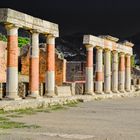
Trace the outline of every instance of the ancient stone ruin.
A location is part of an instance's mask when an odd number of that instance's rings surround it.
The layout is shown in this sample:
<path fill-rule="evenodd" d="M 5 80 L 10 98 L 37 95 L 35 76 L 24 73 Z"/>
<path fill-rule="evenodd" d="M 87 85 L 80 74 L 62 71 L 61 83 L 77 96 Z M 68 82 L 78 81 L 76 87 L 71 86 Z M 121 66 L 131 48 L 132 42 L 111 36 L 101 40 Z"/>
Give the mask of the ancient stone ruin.
<path fill-rule="evenodd" d="M 17 11 L 10 9 L 4 8 L 0 8 L 0 23 L 6 28 L 7 32 L 7 44 L 2 44 L 0 41 L 0 51 L 3 53 L 0 53 L 0 83 L 6 82 L 6 93 L 5 98 L 15 100 L 20 99 L 19 95 L 19 87 L 27 93 L 27 97 L 39 98 L 40 96 L 49 97 L 60 96 L 62 91 L 62 96 L 68 96 L 75 95 L 76 90 L 76 86 L 74 80 L 70 82 L 66 80 L 67 68 L 65 59 L 61 58 L 55 50 L 55 38 L 59 36 L 59 32 L 58 25 L 51 22 L 45 21 Z M 133 53 L 133 46 L 135 45 L 130 42 L 126 41 L 122 42 L 118 42 L 119 39 L 108 35 L 106 36 L 100 36 L 98 37 L 90 35 L 83 35 L 83 44 L 86 48 L 87 52 L 86 66 L 82 65 L 85 71 L 85 77 L 79 80 L 79 82 L 82 86 L 83 94 L 93 95 L 96 94 L 124 93 L 133 91 L 131 72 L 131 57 Z M 32 43 L 27 50 L 28 51 L 21 56 L 21 74 L 19 77 L 18 70 L 18 28 L 22 28 L 30 32 L 32 37 Z M 30 84 L 28 90 L 23 87 L 26 85 L 21 85 L 19 86 L 19 82 L 22 75 L 26 75 L 28 80 L 24 79 Z M 46 43 L 44 48 L 39 47 L 39 34 L 43 34 L 46 38 Z M 94 76 L 93 61 L 93 48 L 96 48 L 95 78 Z M 44 83 L 44 93 L 40 94 L 40 88 L 42 87 L 41 83 Z M 5 52 L 5 47 L 7 49 Z M 6 61 L 6 63 L 3 62 Z"/>

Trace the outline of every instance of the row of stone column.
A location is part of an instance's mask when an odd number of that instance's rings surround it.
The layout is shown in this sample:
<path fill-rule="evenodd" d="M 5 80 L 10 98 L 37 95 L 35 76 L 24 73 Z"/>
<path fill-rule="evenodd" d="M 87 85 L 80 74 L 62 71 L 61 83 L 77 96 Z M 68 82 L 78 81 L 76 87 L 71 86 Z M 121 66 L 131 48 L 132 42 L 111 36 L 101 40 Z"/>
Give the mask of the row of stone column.
<path fill-rule="evenodd" d="M 16 99 L 20 98 L 18 96 L 18 27 L 17 27 L 13 25 L 8 25 L 6 26 L 8 38 L 7 39 L 7 72 L 6 91 L 6 97 L 12 99 Z M 32 38 L 32 42 L 30 50 L 30 70 L 29 74 L 30 96 L 35 98 L 39 97 L 39 32 L 32 30 L 31 29 Z M 55 80 L 55 38 L 54 36 L 49 34 L 50 35 L 46 35 L 46 39 L 47 45 L 46 50 L 47 48 L 47 54 L 46 63 L 47 61 L 46 70 L 46 95 L 49 96 L 54 96 Z"/>
<path fill-rule="evenodd" d="M 109 49 L 104 49 L 104 50 L 100 47 L 96 47 L 96 54 L 95 81 L 94 83 L 93 80 L 93 47 L 90 45 L 86 45 L 87 55 L 86 77 L 86 81 L 85 92 L 87 94 L 100 93 L 98 94 L 107 93 L 115 92 L 113 93 L 123 92 L 127 91 L 128 93 L 131 89 L 131 57 L 129 54 L 125 54 L 121 52 L 119 54 L 118 52 L 114 50 L 112 51 Z M 95 82 L 95 92 L 94 89 L 94 84 Z M 104 52 L 104 58 L 103 55 L 103 50 Z M 104 67 L 104 71 L 103 69 Z"/>

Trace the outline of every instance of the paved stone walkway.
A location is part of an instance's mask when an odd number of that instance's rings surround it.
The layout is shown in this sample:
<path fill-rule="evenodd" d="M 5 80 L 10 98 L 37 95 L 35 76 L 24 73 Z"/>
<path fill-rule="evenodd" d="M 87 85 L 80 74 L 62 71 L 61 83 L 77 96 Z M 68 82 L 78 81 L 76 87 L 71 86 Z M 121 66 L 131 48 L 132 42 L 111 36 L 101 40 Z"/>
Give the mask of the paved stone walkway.
<path fill-rule="evenodd" d="M 0 130 L 0 140 L 83 140 L 136 140 L 140 140 L 140 97 L 133 97 L 129 98 L 109 99 L 99 101 L 95 101 L 77 104 L 79 105 L 65 110 L 60 110 L 50 113 L 44 113 L 42 112 L 35 115 L 27 115 L 21 118 L 16 118 L 12 119 L 20 122 L 24 122 L 28 124 L 36 124 L 42 127 L 41 128 L 31 129 L 26 128 L 22 129 Z"/>

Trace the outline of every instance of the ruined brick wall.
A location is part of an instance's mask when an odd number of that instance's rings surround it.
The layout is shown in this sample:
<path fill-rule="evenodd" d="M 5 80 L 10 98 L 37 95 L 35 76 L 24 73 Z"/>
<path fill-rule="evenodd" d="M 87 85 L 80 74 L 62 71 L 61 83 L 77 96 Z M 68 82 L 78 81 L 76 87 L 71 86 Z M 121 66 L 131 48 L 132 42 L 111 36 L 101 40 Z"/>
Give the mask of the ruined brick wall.
<path fill-rule="evenodd" d="M 6 69 L 7 55 L 6 46 L 7 48 L 7 43 L 2 41 L 0 41 L 0 83 L 5 83 L 6 81 Z"/>
<path fill-rule="evenodd" d="M 65 77 L 65 70 L 64 65 L 65 67 L 65 62 L 66 60 L 61 58 L 57 52 L 55 55 L 56 62 L 55 65 L 56 74 L 55 72 L 56 78 L 56 85 L 62 85 L 64 81 Z M 45 83 L 45 79 L 46 67 L 47 63 L 46 65 L 46 52 L 44 48 L 41 48 L 40 50 L 39 65 L 39 74 L 40 72 L 39 77 L 40 83 Z M 29 75 L 29 50 L 28 53 L 26 55 L 22 56 L 21 61 L 21 74 L 24 75 Z"/>

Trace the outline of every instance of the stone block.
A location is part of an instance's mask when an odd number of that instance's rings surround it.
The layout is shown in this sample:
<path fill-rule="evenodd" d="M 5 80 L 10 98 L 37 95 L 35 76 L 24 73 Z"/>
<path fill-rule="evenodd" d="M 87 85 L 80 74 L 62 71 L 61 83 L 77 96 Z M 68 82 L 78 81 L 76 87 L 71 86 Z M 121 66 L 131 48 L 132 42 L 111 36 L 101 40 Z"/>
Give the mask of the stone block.
<path fill-rule="evenodd" d="M 61 97 L 70 96 L 72 95 L 71 91 L 71 87 L 69 86 L 56 86 L 55 89 L 56 95 Z"/>

